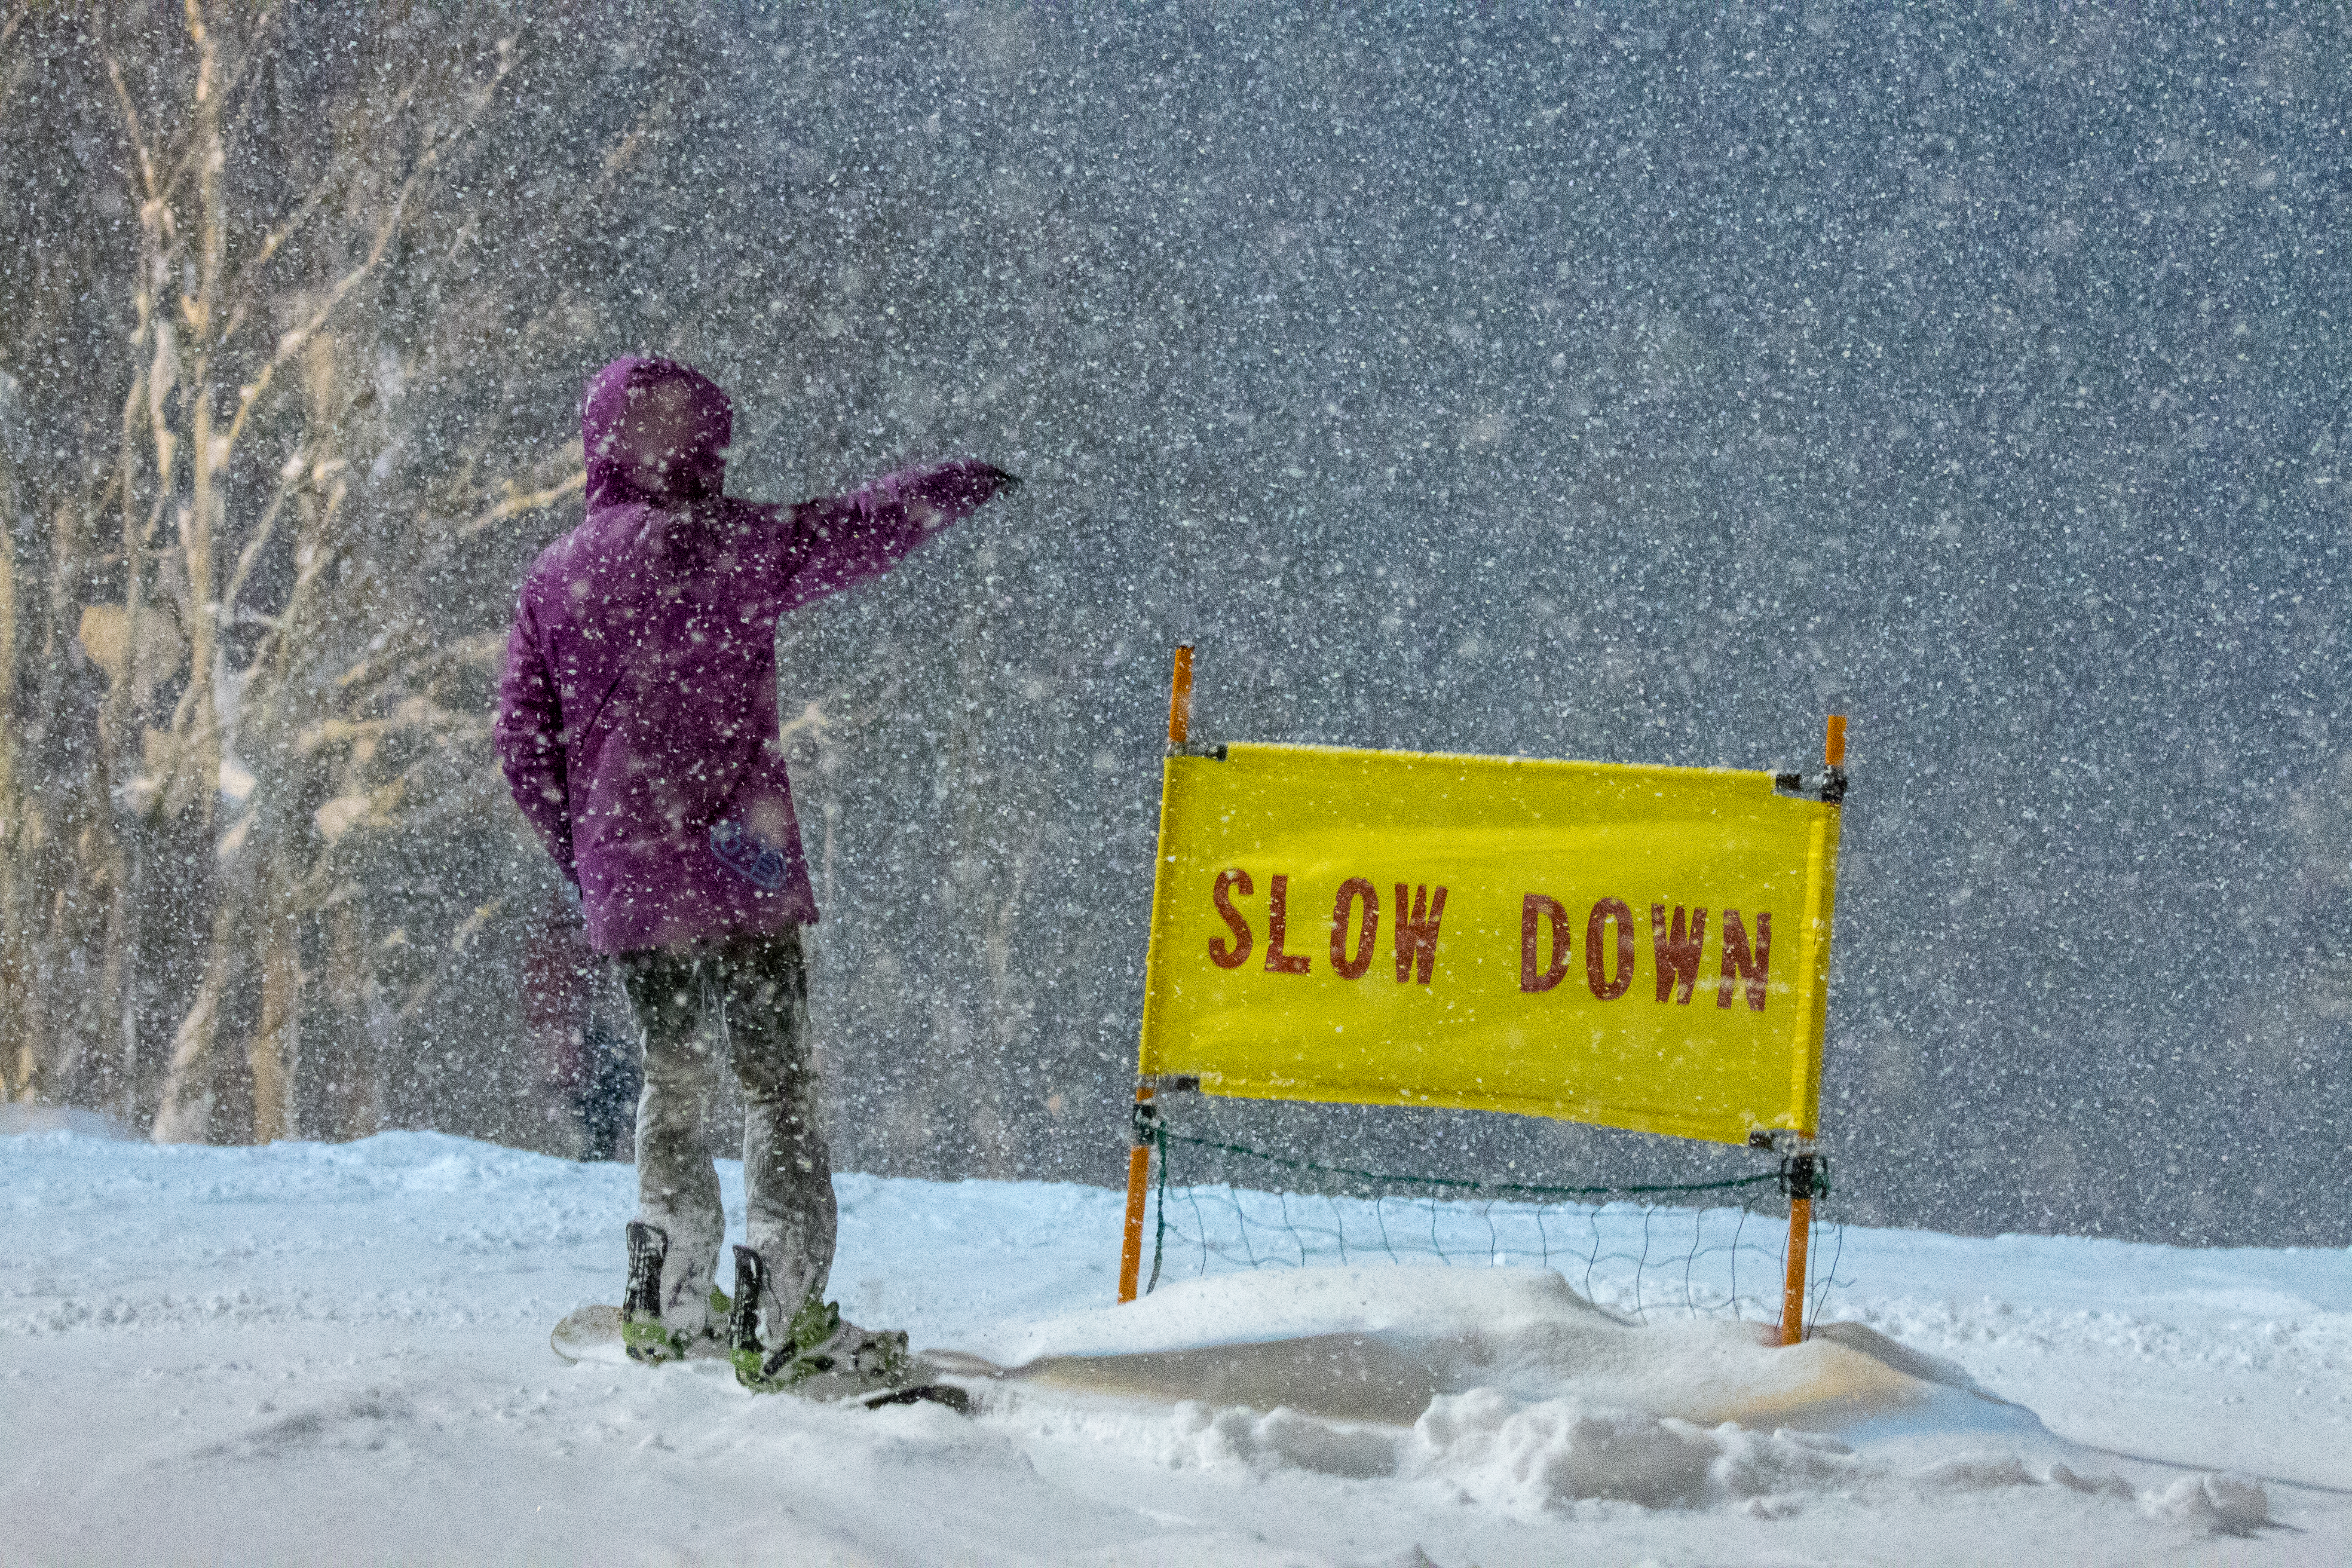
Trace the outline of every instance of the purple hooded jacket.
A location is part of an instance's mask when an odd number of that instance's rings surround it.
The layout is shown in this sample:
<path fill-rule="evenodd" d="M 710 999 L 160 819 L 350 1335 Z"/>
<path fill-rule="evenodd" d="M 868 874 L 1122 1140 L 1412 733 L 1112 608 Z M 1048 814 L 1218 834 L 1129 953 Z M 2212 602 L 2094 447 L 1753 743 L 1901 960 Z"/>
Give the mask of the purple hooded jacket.
<path fill-rule="evenodd" d="M 605 954 L 814 921 L 818 917 L 791 798 L 779 732 L 774 649 L 778 617 L 791 608 L 886 571 L 935 531 L 975 510 L 1013 480 L 983 463 L 963 461 L 905 469 L 846 495 L 787 507 L 748 503 L 721 493 L 732 406 L 718 385 L 688 367 L 664 360 L 619 359 L 591 381 L 582 412 L 588 480 L 586 521 L 543 552 L 525 578 L 512 629 L 494 734 L 515 801 L 582 897 L 590 944 Z"/>

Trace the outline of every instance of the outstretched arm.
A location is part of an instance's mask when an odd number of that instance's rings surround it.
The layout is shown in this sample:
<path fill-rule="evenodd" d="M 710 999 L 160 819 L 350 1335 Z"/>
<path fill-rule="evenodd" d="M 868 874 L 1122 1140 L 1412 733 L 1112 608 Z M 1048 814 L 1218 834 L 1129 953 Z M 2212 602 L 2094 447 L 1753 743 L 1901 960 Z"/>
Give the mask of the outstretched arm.
<path fill-rule="evenodd" d="M 964 459 L 910 468 L 887 475 L 850 494 L 807 502 L 794 510 L 792 521 L 804 550 L 787 593 L 786 608 L 813 600 L 887 571 L 929 536 L 1021 483 L 1016 477 L 979 460 Z"/>
<path fill-rule="evenodd" d="M 543 657 L 534 616 L 526 599 L 519 605 L 509 643 L 507 664 L 494 730 L 496 747 L 514 800 L 566 879 L 576 885 L 579 878 L 573 858 L 566 761 L 560 697 Z"/>

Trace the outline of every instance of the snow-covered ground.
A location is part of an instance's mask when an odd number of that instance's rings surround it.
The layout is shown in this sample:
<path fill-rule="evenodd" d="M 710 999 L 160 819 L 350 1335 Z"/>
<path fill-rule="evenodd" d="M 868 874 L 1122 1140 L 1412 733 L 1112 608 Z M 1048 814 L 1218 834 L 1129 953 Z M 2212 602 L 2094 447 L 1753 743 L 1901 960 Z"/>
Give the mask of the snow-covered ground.
<path fill-rule="evenodd" d="M 335 1147 L 158 1148 L 58 1131 L 0 1138 L 9 1259 L 0 1285 L 0 1562 L 1358 1564 L 2352 1562 L 2352 1255 L 1849 1230 L 1831 1332 L 1789 1352 L 1720 1321 L 1627 1327 L 1541 1269 L 1373 1268 L 1211 1276 L 1111 1310 L 1118 1194 L 1073 1186 L 845 1178 L 835 1289 L 851 1316 L 1021 1370 L 986 1384 L 976 1418 L 926 1406 L 859 1413 L 741 1393 L 719 1362 L 658 1370 L 562 1365 L 545 1343 L 554 1319 L 583 1300 L 616 1299 L 632 1173 L 412 1132 Z"/>

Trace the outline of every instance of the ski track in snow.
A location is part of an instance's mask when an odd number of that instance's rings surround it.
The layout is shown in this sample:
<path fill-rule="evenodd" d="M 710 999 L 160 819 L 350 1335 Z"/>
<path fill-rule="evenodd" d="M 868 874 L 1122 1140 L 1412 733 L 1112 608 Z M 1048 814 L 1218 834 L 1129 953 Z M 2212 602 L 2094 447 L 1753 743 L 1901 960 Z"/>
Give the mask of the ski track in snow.
<path fill-rule="evenodd" d="M 720 1362 L 656 1372 L 561 1365 L 545 1346 L 555 1318 L 584 1300 L 616 1300 L 633 1175 L 421 1132 L 253 1150 L 163 1148 L 45 1132 L 0 1139 L 13 1267 L 0 1277 L 0 1387 L 9 1415 L 0 1561 L 11 1563 L 740 1563 L 1422 1565 L 1597 1563 L 2342 1563 L 2352 1560 L 2352 1254 L 2310 1250 L 2197 1251 L 2074 1239 L 1848 1230 L 1833 1313 L 1955 1364 L 2015 1412 L 1961 1395 L 1835 1433 L 1717 1425 L 1481 1387 L 1441 1394 L 1412 1426 L 1015 1383 L 989 1385 L 975 1420 L 928 1406 L 856 1413 L 741 1394 Z M 961 1348 L 1127 1331 L 1146 1320 L 1083 1317 L 1110 1300 L 1120 1200 L 1114 1191 L 1039 1184 L 939 1184 L 845 1175 L 835 1292 L 853 1318 L 908 1328 L 918 1346 Z M 1151 1321 L 1182 1323 L 1186 1301 L 1220 1302 L 1219 1343 L 1245 1338 L 1250 1304 L 1290 1290 L 1265 1276 L 1171 1296 Z M 1430 1279 L 1413 1270 L 1367 1279 L 1404 1300 Z M 1545 1279 L 1520 1269 L 1492 1279 L 1498 1304 Z M 721 1164 L 730 1207 L 740 1215 L 740 1171 Z"/>

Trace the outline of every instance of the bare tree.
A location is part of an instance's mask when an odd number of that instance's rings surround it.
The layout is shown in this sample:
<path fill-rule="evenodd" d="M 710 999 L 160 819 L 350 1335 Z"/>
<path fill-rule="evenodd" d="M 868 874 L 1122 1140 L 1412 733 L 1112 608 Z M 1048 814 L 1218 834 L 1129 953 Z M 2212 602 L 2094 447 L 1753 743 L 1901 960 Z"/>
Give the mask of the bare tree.
<path fill-rule="evenodd" d="M 340 528 L 348 492 L 346 447 L 362 384 L 348 362 L 368 346 L 365 305 L 388 257 L 432 198 L 448 160 L 494 104 L 509 51 L 485 61 L 442 58 L 389 86 L 365 74 L 329 110 L 333 142 L 317 167 L 242 200 L 229 189 L 228 168 L 255 155 L 237 140 L 268 131 L 254 98 L 281 18 L 276 11 L 184 1 L 177 47 L 107 32 L 99 43 L 135 178 L 139 214 L 133 345 L 139 363 L 124 407 L 116 500 L 121 527 L 121 651 L 102 730 L 118 787 L 145 826 L 212 837 L 216 885 L 199 981 L 173 1037 L 152 1130 L 158 1141 L 204 1137 L 210 1120 L 215 1049 L 227 986 L 248 965 L 259 979 L 258 1008 L 246 1048 L 256 1139 L 290 1135 L 302 1006 L 301 921 L 324 902 L 322 839 L 313 817 L 329 796 L 340 750 L 317 729 L 373 695 L 363 669 L 319 669 L 329 629 L 368 616 L 373 573 L 345 571 Z M 119 840 L 112 858 L 103 992 L 120 996 L 143 900 Z M 148 634 L 152 590 L 185 634 L 187 675 L 163 724 L 133 729 L 157 651 L 175 658 L 168 633 Z M 291 514 L 293 579 L 268 609 L 250 602 L 255 573 Z M 238 483 L 257 446 L 271 479 Z M 358 795 L 386 787 L 362 765 Z M 231 822 L 217 821 L 222 801 L 242 807 Z"/>
<path fill-rule="evenodd" d="M 0 363 L 50 364 L 42 432 L 86 458 L 37 476 L 0 448 L 0 499 L 11 547 L 0 559 L 0 692 L 30 721 L 0 739 L 0 1088 L 12 1097 L 102 1103 L 151 1121 L 157 1140 L 372 1131 L 383 1117 L 384 1050 L 404 1022 L 427 1010 L 499 904 L 460 876 L 431 909 L 385 920 L 386 865 L 421 858 L 480 868 L 458 845 L 479 839 L 495 865 L 515 841 L 487 756 L 488 699 L 501 655 L 505 573 L 468 574 L 468 559 L 512 557 L 517 529 L 579 493 L 579 448 L 543 418 L 521 439 L 500 415 L 572 380 L 576 320 L 561 286 L 505 289 L 464 258 L 512 171 L 485 153 L 486 132 L 515 130 L 510 82 L 530 41 L 491 29 L 488 10 L 381 6 L 337 48 L 320 46 L 336 18 L 274 6 L 180 3 L 13 10 L 0 27 L 33 36 L 0 71 L 0 146 L 84 188 L 115 174 L 126 199 L 78 203 L 53 253 L 79 263 L 79 289 L 32 266 L 35 287 L 0 299 Z M 39 616 L 20 614 L 23 546 L 45 537 Z M 480 352 L 498 334 L 539 341 L 548 360 Z M 23 86 L 34 71 L 81 90 L 37 103 Z M 100 351 L 79 377 L 54 374 L 54 361 L 85 344 Z M 445 428 L 452 400 L 490 415 Z M 485 585 L 463 596 L 435 592 L 454 574 Z M 451 932 L 420 944 L 415 914 Z M 71 304 L 119 287 L 112 310 Z"/>

